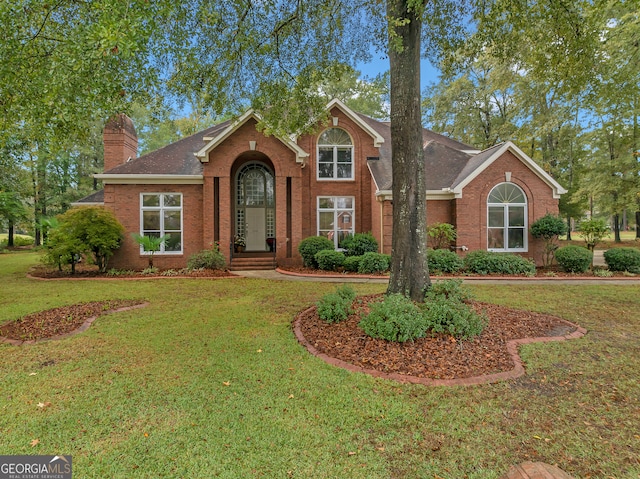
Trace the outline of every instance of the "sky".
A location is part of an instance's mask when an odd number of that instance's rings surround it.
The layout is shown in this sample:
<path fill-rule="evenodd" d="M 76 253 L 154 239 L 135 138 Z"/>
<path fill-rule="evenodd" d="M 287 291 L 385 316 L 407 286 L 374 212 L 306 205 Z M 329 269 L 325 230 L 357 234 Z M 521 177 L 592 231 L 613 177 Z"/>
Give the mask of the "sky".
<path fill-rule="evenodd" d="M 357 63 L 356 68 L 361 74 L 361 76 L 374 77 L 379 74 L 383 73 L 389 69 L 389 62 L 388 57 L 384 56 L 381 60 L 381 54 L 373 54 L 371 62 L 365 63 Z M 425 88 L 430 85 L 438 82 L 438 76 L 441 72 L 426 59 L 421 59 L 421 89 L 423 92 Z"/>

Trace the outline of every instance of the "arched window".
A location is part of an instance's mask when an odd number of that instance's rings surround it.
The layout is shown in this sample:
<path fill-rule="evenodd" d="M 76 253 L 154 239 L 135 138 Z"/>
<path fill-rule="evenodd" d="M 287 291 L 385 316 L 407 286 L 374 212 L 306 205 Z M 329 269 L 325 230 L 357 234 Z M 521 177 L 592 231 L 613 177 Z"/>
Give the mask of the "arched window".
<path fill-rule="evenodd" d="M 501 183 L 494 187 L 489 194 L 487 201 L 488 226 L 487 230 L 488 242 L 488 251 L 527 252 L 527 199 L 521 188 L 512 183 Z"/>
<path fill-rule="evenodd" d="M 318 180 L 348 180 L 353 179 L 354 175 L 353 170 L 353 143 L 350 136 L 346 131 L 339 128 L 331 128 L 324 131 L 318 138 L 317 173 Z"/>

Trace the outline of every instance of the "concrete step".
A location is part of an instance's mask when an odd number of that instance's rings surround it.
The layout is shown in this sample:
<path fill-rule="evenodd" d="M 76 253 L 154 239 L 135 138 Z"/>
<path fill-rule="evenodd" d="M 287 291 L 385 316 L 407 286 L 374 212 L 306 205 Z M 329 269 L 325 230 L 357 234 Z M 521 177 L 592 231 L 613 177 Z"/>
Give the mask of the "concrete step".
<path fill-rule="evenodd" d="M 275 269 L 277 265 L 274 258 L 272 256 L 268 257 L 234 257 L 231 262 L 230 267 L 230 271 L 265 270 L 271 270 Z"/>

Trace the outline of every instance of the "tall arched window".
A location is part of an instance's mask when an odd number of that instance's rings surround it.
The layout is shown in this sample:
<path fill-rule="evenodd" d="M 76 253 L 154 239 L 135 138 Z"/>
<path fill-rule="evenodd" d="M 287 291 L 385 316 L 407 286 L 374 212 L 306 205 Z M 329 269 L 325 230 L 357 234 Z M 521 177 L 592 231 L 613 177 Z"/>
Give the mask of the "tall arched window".
<path fill-rule="evenodd" d="M 318 163 L 317 176 L 319 180 L 348 180 L 353 179 L 353 143 L 350 136 L 346 131 L 339 128 L 331 128 L 324 131 L 318 138 Z"/>
<path fill-rule="evenodd" d="M 487 230 L 488 240 L 488 250 L 493 251 L 527 252 L 527 199 L 521 188 L 512 183 L 501 183 L 494 187 L 489 194 L 487 201 L 488 226 Z"/>

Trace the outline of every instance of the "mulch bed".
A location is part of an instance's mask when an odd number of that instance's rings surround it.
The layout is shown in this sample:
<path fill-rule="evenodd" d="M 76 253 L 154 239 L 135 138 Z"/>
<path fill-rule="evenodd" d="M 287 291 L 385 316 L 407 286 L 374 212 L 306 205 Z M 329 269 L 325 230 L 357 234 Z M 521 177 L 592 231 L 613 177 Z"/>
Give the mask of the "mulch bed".
<path fill-rule="evenodd" d="M 48 279 L 76 279 L 91 278 L 114 279 L 143 278 L 163 278 L 167 277 L 180 278 L 225 278 L 238 276 L 226 270 L 215 270 L 207 269 L 187 271 L 179 270 L 160 270 L 156 273 L 151 274 L 143 273 L 140 271 L 120 271 L 116 274 L 100 273 L 95 265 L 77 264 L 75 273 L 71 274 L 70 269 L 66 268 L 61 271 L 60 270 L 42 265 L 36 265 L 29 270 L 29 276 L 37 278 Z"/>
<path fill-rule="evenodd" d="M 459 341 L 448 335 L 439 335 L 401 343 L 397 343 L 368 337 L 358 325 L 361 315 L 365 313 L 370 302 L 380 300 L 382 295 L 371 295 L 356 299 L 356 312 L 343 322 L 331 324 L 320 319 L 314 306 L 303 312 L 297 318 L 300 330 L 305 340 L 319 352 L 365 369 L 386 373 L 433 379 L 454 379 L 475 377 L 508 371 L 514 369 L 514 362 L 507 348 L 507 342 L 515 339 L 564 336 L 576 330 L 575 326 L 557 317 L 539 313 L 517 310 L 497 305 L 479 302 L 471 302 L 474 308 L 488 317 L 489 323 L 481 335 L 469 341 Z"/>
<path fill-rule="evenodd" d="M 0 337 L 18 341 L 33 341 L 65 335 L 81 328 L 88 319 L 96 317 L 117 309 L 132 307 L 143 304 L 141 300 L 111 300 L 105 301 L 81 303 L 52 309 L 30 314 L 0 326 Z"/>

